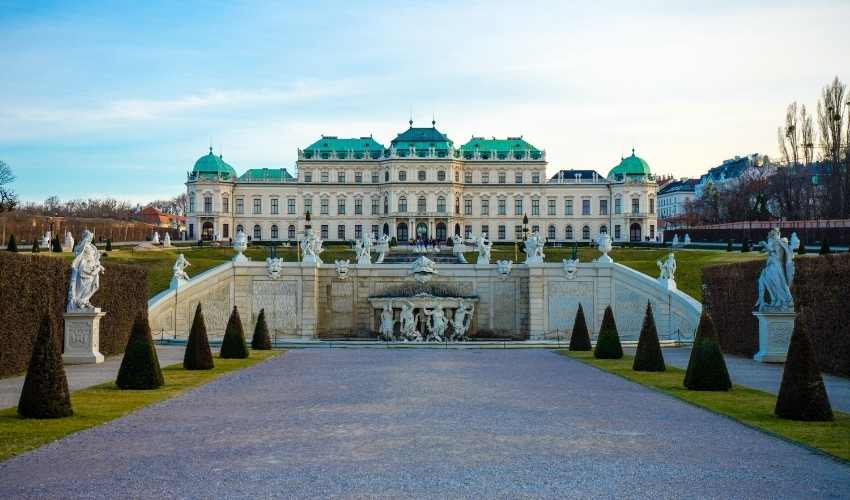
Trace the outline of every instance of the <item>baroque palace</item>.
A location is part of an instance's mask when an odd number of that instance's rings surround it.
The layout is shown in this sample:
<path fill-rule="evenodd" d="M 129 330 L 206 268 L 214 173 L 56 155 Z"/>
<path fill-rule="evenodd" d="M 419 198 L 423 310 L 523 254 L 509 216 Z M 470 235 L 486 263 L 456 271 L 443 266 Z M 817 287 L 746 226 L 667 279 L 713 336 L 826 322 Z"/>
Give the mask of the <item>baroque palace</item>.
<path fill-rule="evenodd" d="M 538 231 L 551 242 L 590 242 L 601 232 L 609 232 L 614 241 L 643 241 L 656 238 L 656 182 L 647 163 L 633 153 L 608 172 L 607 178 L 594 170 L 560 170 L 548 180 L 546 154 L 519 136 L 505 139 L 474 137 L 460 147 L 434 127 L 415 127 L 411 124 L 386 147 L 370 137 L 350 138 L 324 136 L 299 152 L 295 177 L 285 169 L 250 169 L 240 175 L 218 155 L 212 152 L 198 159 L 187 178 L 188 212 L 188 233 L 189 239 L 228 240 L 240 229 L 253 241 L 290 241 L 302 237 L 309 212 L 312 226 L 325 241 L 343 241 L 361 238 L 366 232 L 389 235 L 401 242 L 422 238 L 445 240 L 454 233 L 466 237 L 485 232 L 493 242 L 512 242 L 521 239 L 526 215 L 528 232 Z"/>

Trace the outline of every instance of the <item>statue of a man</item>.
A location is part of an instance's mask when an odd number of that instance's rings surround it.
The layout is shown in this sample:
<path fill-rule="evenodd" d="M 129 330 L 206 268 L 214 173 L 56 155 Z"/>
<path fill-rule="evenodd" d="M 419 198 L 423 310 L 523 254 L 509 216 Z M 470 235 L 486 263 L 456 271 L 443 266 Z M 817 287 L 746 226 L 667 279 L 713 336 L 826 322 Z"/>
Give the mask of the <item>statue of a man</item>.
<path fill-rule="evenodd" d="M 466 334 L 471 324 L 474 308 L 474 304 L 469 304 L 468 307 L 465 303 L 461 303 L 455 311 L 451 324 L 453 328 L 453 332 L 451 336 L 451 341 L 461 341 L 466 340 Z"/>
<path fill-rule="evenodd" d="M 656 263 L 660 270 L 659 280 L 674 280 L 674 276 L 676 269 L 676 263 L 675 258 L 673 252 L 670 252 L 664 260 L 658 260 Z"/>
<path fill-rule="evenodd" d="M 100 254 L 92 242 L 93 236 L 90 230 L 85 230 L 80 241 L 74 250 L 75 257 L 71 265 L 71 276 L 68 297 L 67 312 L 95 309 L 89 301 L 99 288 L 99 277 L 104 268 L 100 263 Z"/>
<path fill-rule="evenodd" d="M 390 341 L 394 340 L 394 329 L 395 321 L 393 315 L 392 303 L 388 303 L 383 306 L 380 318 L 380 335 L 383 340 Z"/>
<path fill-rule="evenodd" d="M 318 264 L 324 263 L 318 255 L 323 251 L 322 246 L 322 240 L 315 235 L 311 227 L 305 231 L 305 238 L 300 242 L 302 254 L 302 262 L 310 262 Z"/>
<path fill-rule="evenodd" d="M 445 332 L 448 327 L 448 321 L 441 307 L 436 307 L 432 309 L 425 309 L 424 313 L 428 319 L 428 334 L 426 338 L 427 341 L 431 341 L 442 342 Z"/>
<path fill-rule="evenodd" d="M 762 243 L 762 247 L 767 254 L 767 259 L 758 280 L 758 293 L 756 308 L 760 311 L 793 311 L 794 305 L 790 289 L 794 278 L 794 270 L 793 253 L 788 244 L 780 236 L 779 228 L 775 228 L 770 231 L 767 241 Z M 765 302 L 765 291 L 769 297 L 769 302 Z"/>
<path fill-rule="evenodd" d="M 545 256 L 543 251 L 545 244 L 545 240 L 538 232 L 534 232 L 524 243 L 524 247 L 526 255 L 526 259 L 525 264 L 543 264 Z"/>
<path fill-rule="evenodd" d="M 416 319 L 413 313 L 414 308 L 412 304 L 408 302 L 403 302 L 401 306 L 400 317 L 399 316 L 401 335 L 404 341 L 421 341 L 422 339 L 421 335 L 416 328 Z"/>
<path fill-rule="evenodd" d="M 191 265 L 182 253 L 177 255 L 178 256 L 173 266 L 173 280 L 184 280 L 188 281 L 190 279 L 185 269 Z"/>
<path fill-rule="evenodd" d="M 477 264 L 489 264 L 492 245 L 492 242 L 488 240 L 488 236 L 486 232 L 482 232 L 478 237 L 473 240 L 474 244 L 475 243 L 478 254 L 477 260 Z"/>
<path fill-rule="evenodd" d="M 371 264 L 371 257 L 370 253 L 372 248 L 372 243 L 371 238 L 368 234 L 355 242 L 355 247 L 357 258 L 357 263 L 361 265 L 366 264 Z"/>

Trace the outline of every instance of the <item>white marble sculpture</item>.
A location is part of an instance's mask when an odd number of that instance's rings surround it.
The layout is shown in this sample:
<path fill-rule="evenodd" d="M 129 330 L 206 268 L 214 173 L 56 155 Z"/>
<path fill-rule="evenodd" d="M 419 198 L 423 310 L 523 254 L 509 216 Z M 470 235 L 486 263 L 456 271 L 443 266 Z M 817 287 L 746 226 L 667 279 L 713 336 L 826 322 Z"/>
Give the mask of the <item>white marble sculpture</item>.
<path fill-rule="evenodd" d="M 42 236 L 40 244 L 41 248 L 44 249 L 51 250 L 51 233 L 52 232 L 48 231 Z"/>
<path fill-rule="evenodd" d="M 392 307 L 392 303 L 386 303 L 383 307 L 380 317 L 380 330 L 379 332 L 381 340 L 390 341 L 394 340 L 394 329 L 395 321 Z"/>
<path fill-rule="evenodd" d="M 453 327 L 453 331 L 450 340 L 455 341 L 462 341 L 466 340 L 466 334 L 471 326 L 474 310 L 474 304 L 468 304 L 461 302 L 461 304 L 457 307 L 451 320 L 451 326 Z"/>
<path fill-rule="evenodd" d="M 177 255 L 177 258 L 172 268 L 173 274 L 171 282 L 171 288 L 178 288 L 186 283 L 190 279 L 185 269 L 191 265 L 182 253 Z"/>
<path fill-rule="evenodd" d="M 432 308 L 423 310 L 423 314 L 428 318 L 427 323 L 427 332 L 426 341 L 443 342 L 443 338 L 449 325 L 449 322 L 442 308 L 437 305 Z"/>
<path fill-rule="evenodd" d="M 762 243 L 762 247 L 767 254 L 767 260 L 758 279 L 758 295 L 756 305 L 757 310 L 761 312 L 794 312 L 794 304 L 790 289 L 793 283 L 794 271 L 793 252 L 786 241 L 781 238 L 779 228 L 774 228 L 769 233 L 767 241 Z M 764 300 L 766 294 L 770 301 Z"/>
<path fill-rule="evenodd" d="M 691 239 L 689 235 L 689 234 L 686 233 L 684 237 L 683 245 L 686 246 L 690 245 L 691 243 Z"/>
<path fill-rule="evenodd" d="M 524 243 L 524 247 L 526 255 L 525 265 L 534 265 L 543 264 L 545 256 L 544 254 L 545 238 L 538 232 L 533 232 L 529 238 Z"/>
<path fill-rule="evenodd" d="M 604 263 L 612 263 L 613 259 L 607 254 L 613 249 L 612 241 L 608 233 L 600 233 L 597 237 L 597 248 L 602 254 L 597 260 L 597 262 Z"/>
<path fill-rule="evenodd" d="M 160 236 L 158 231 L 154 231 L 152 238 L 152 243 L 155 245 L 159 245 L 160 243 Z"/>
<path fill-rule="evenodd" d="M 314 232 L 312 228 L 310 228 L 305 230 L 305 235 L 300 243 L 302 255 L 302 262 L 314 264 L 322 264 L 323 262 L 320 257 L 320 255 L 323 250 L 322 246 L 323 242 Z"/>
<path fill-rule="evenodd" d="M 278 279 L 282 272 L 283 264 L 284 260 L 281 258 L 275 258 L 269 257 L 266 259 L 267 269 L 267 273 L 270 278 L 274 279 Z"/>
<path fill-rule="evenodd" d="M 463 237 L 458 234 L 452 235 L 452 252 L 457 258 L 460 263 L 467 263 L 464 254 L 464 249 L 465 249 Z"/>
<path fill-rule="evenodd" d="M 492 246 L 492 242 L 489 240 L 486 232 L 482 232 L 478 237 L 473 239 L 473 243 L 475 244 L 478 254 L 476 264 L 482 265 L 483 264 L 490 264 L 490 255 Z"/>
<path fill-rule="evenodd" d="M 424 283 L 430 280 L 433 275 L 438 274 L 438 271 L 435 262 L 422 255 L 414 261 L 408 273 L 413 275 L 416 280 L 421 283 Z"/>
<path fill-rule="evenodd" d="M 499 273 L 500 278 L 505 279 L 510 275 L 512 268 L 513 262 L 510 260 L 497 260 L 497 269 Z"/>
<path fill-rule="evenodd" d="M 343 280 L 347 278 L 349 270 L 350 263 L 348 259 L 343 260 L 335 260 L 335 268 L 338 278 Z"/>
<path fill-rule="evenodd" d="M 357 265 L 367 265 L 371 264 L 371 260 L 372 240 L 370 235 L 366 234 L 360 239 L 355 241 L 355 250 L 357 258 Z"/>
<path fill-rule="evenodd" d="M 657 260 L 656 263 L 660 271 L 659 280 L 674 280 L 674 277 L 676 269 L 676 262 L 675 257 L 673 252 L 670 252 L 664 260 Z"/>
<path fill-rule="evenodd" d="M 799 249 L 801 245 L 801 241 L 798 237 L 796 232 L 792 232 L 792 233 L 789 240 L 789 247 L 791 251 L 796 253 Z"/>
<path fill-rule="evenodd" d="M 69 252 L 74 251 L 75 246 L 75 241 L 70 231 L 66 231 L 66 232 L 62 248 L 64 252 Z"/>
<path fill-rule="evenodd" d="M 389 246 L 390 239 L 389 235 L 384 234 L 380 237 L 376 246 L 376 250 L 378 254 L 376 261 L 376 263 L 383 263 L 385 256 L 390 252 L 390 244 Z"/>
<path fill-rule="evenodd" d="M 80 241 L 74 250 L 75 257 L 71 265 L 71 273 L 68 297 L 67 312 L 82 311 L 95 311 L 95 307 L 91 305 L 90 300 L 99 288 L 99 278 L 104 269 L 100 262 L 100 255 L 92 241 L 93 235 L 89 230 L 85 230 Z"/>
<path fill-rule="evenodd" d="M 408 302 L 402 302 L 399 320 L 400 322 L 400 332 L 402 340 L 407 341 L 421 341 L 422 337 L 416 326 L 416 318 L 414 314 L 414 310 L 413 305 Z"/>
<path fill-rule="evenodd" d="M 170 233 L 166 232 L 164 237 L 163 240 L 163 247 L 168 248 L 172 247 L 172 243 L 170 235 Z"/>
<path fill-rule="evenodd" d="M 674 234 L 674 236 L 671 242 L 671 246 L 674 248 L 679 247 L 680 245 L 678 234 Z"/>
<path fill-rule="evenodd" d="M 233 243 L 233 249 L 237 252 L 233 260 L 234 262 L 239 263 L 247 262 L 249 261 L 248 257 L 243 254 L 247 249 L 248 243 L 246 234 L 241 230 L 236 233 Z"/>
<path fill-rule="evenodd" d="M 576 259 L 563 259 L 562 263 L 565 275 L 567 279 L 571 280 L 575 278 L 577 274 L 578 268 L 577 266 L 580 260 Z"/>

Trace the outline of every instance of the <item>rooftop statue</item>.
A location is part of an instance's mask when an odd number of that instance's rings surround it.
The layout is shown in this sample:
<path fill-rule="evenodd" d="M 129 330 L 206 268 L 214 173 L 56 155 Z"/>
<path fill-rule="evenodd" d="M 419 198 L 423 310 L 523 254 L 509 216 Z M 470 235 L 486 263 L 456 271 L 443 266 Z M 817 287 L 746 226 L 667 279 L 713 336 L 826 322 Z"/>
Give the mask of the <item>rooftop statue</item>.
<path fill-rule="evenodd" d="M 780 232 L 778 228 L 774 228 L 769 233 L 767 241 L 761 243 L 763 249 L 767 254 L 767 260 L 758 279 L 758 295 L 756 305 L 757 311 L 786 312 L 793 312 L 794 304 L 790 289 L 793 283 L 794 271 L 793 253 L 787 241 L 780 237 Z M 765 295 L 769 297 L 769 301 L 765 301 Z"/>
<path fill-rule="evenodd" d="M 90 230 L 85 230 L 80 241 L 74 250 L 75 257 L 71 265 L 71 275 L 68 296 L 67 312 L 94 310 L 95 308 L 89 301 L 99 288 L 99 277 L 104 268 L 100 263 L 100 254 L 92 242 L 93 236 Z"/>

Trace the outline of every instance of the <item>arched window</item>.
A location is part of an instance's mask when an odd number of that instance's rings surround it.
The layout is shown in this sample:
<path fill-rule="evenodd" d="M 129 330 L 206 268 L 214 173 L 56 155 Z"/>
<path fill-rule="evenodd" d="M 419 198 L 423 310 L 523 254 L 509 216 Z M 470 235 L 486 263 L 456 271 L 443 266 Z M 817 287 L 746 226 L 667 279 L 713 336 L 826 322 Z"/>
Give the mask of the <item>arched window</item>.
<path fill-rule="evenodd" d="M 607 234 L 608 232 L 608 230 L 607 225 L 604 225 L 600 226 L 600 233 L 603 234 Z"/>
<path fill-rule="evenodd" d="M 389 182 L 389 180 L 390 174 L 388 169 L 386 172 L 385 170 L 385 182 Z"/>
<path fill-rule="evenodd" d="M 398 224 L 396 228 L 397 240 L 406 242 L 408 239 L 408 229 L 407 224 L 402 222 Z"/>
<path fill-rule="evenodd" d="M 417 201 L 417 211 L 420 212 L 426 212 L 427 208 L 427 204 L 426 199 L 425 197 L 419 197 Z"/>
<path fill-rule="evenodd" d="M 590 230 L 589 226 L 585 225 L 582 229 L 582 239 L 587 240 L 591 239 L 590 238 Z"/>
<path fill-rule="evenodd" d="M 550 225 L 548 228 L 548 232 L 547 237 L 550 240 L 555 240 L 556 236 L 556 229 L 554 225 Z"/>
<path fill-rule="evenodd" d="M 445 197 L 441 196 L 439 196 L 437 200 L 437 212 L 440 213 L 445 213 L 446 211 L 446 202 Z"/>
<path fill-rule="evenodd" d="M 443 182 L 446 180 L 446 172 L 441 170 L 442 171 L 438 171 L 437 177 L 438 181 Z"/>
<path fill-rule="evenodd" d="M 256 240 L 261 240 L 262 236 L 262 232 L 261 227 L 260 225 L 254 225 L 253 230 L 253 239 Z"/>
<path fill-rule="evenodd" d="M 278 230 L 278 226 L 276 225 L 272 225 L 271 228 L 271 239 L 278 239 L 279 235 Z"/>
<path fill-rule="evenodd" d="M 458 197 L 456 197 L 455 204 L 455 213 L 456 215 L 460 215 L 460 198 Z"/>
<path fill-rule="evenodd" d="M 383 206 L 384 204 L 384 214 L 388 214 L 389 212 L 389 207 L 388 196 L 385 196 Z"/>
<path fill-rule="evenodd" d="M 567 225 L 565 231 L 565 239 L 568 240 L 572 240 L 573 238 L 573 229 L 571 225 Z"/>
<path fill-rule="evenodd" d="M 402 213 L 406 213 L 407 211 L 407 201 L 406 197 L 403 196 L 399 198 L 398 205 L 398 212 Z"/>
<path fill-rule="evenodd" d="M 288 230 L 288 239 L 292 240 L 296 238 L 296 229 L 294 225 L 289 225 Z"/>
<path fill-rule="evenodd" d="M 418 174 L 418 180 L 421 181 L 425 181 L 426 179 L 426 172 L 423 170 L 419 170 L 417 176 Z"/>
<path fill-rule="evenodd" d="M 239 224 L 241 225 L 237 225 L 236 230 L 237 233 L 242 232 L 244 233 L 244 229 L 243 225 Z"/>

